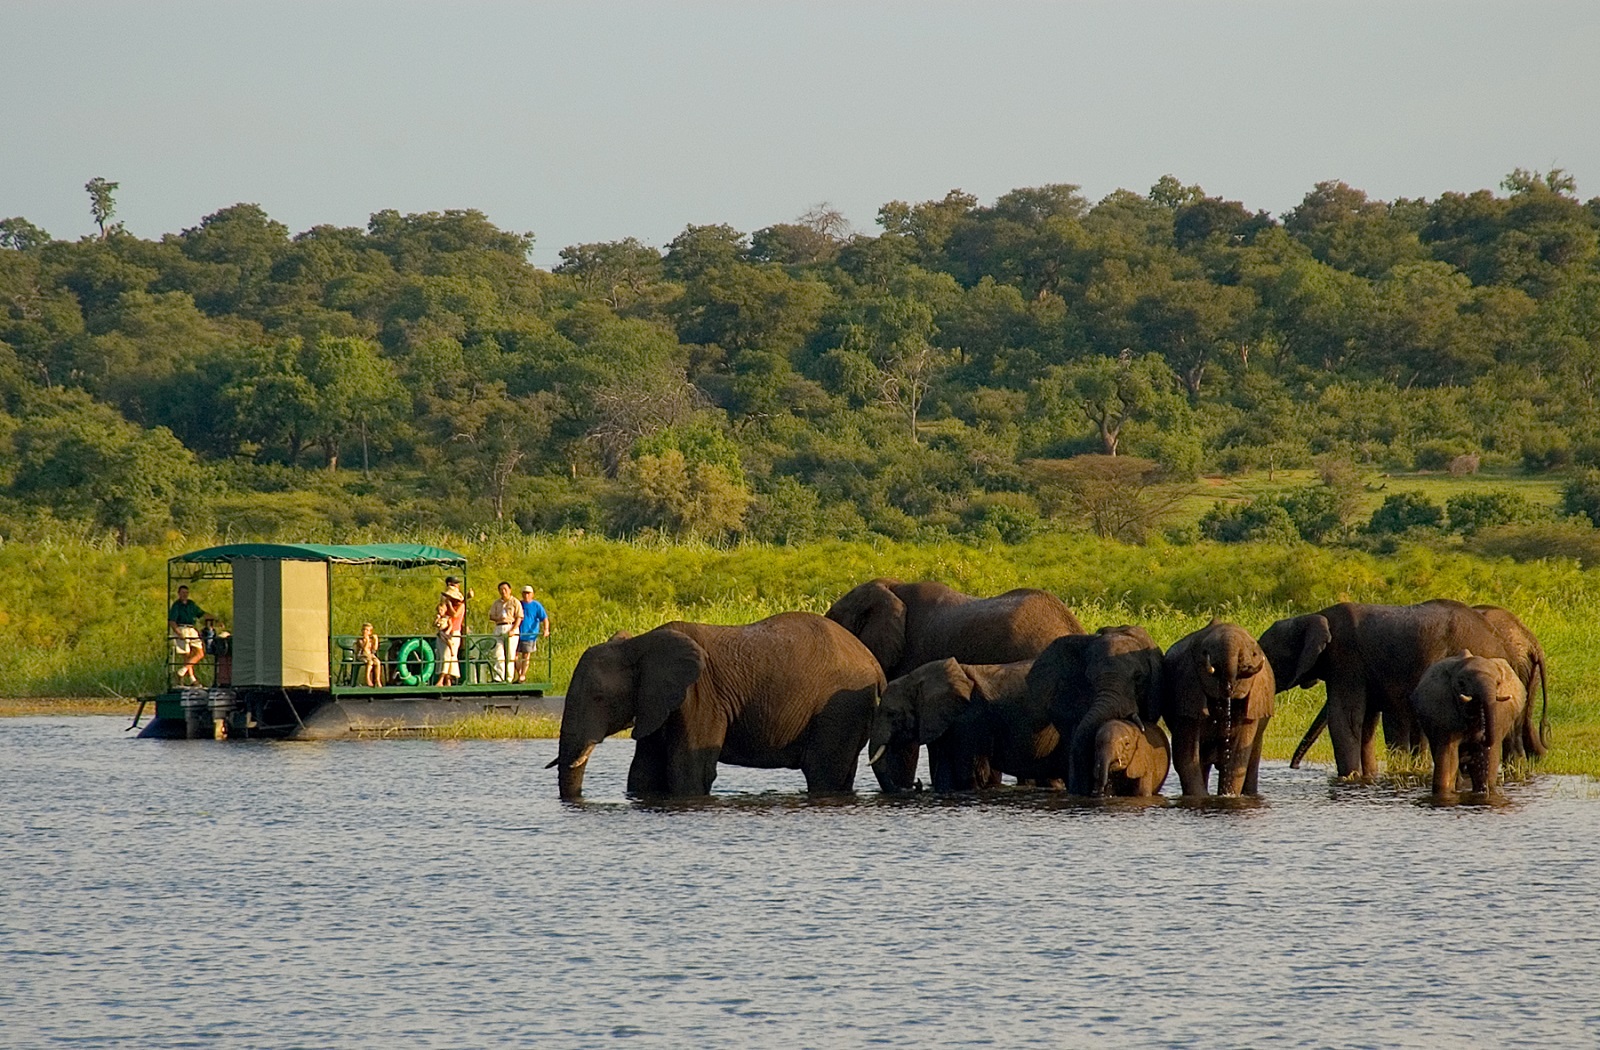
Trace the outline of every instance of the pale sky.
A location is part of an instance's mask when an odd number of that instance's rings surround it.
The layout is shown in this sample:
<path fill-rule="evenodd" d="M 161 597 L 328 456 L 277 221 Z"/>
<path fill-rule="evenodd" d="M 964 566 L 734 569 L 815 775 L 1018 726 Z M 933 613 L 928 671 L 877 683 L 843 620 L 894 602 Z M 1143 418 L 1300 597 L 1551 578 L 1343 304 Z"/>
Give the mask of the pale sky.
<path fill-rule="evenodd" d="M 923 3 L 620 2 L 427 4 L 386 2 L 173 3 L 0 0 L 0 217 L 22 215 L 63 239 L 93 231 L 83 184 L 96 175 L 120 182 L 116 216 L 144 238 L 180 230 L 235 202 L 256 202 L 296 233 L 322 223 L 364 226 L 371 212 L 480 208 L 501 228 L 537 234 L 534 262 L 550 267 L 564 245 L 632 236 L 662 246 L 688 223 L 726 222 L 747 231 L 792 218 L 826 200 L 869 233 L 884 201 L 933 199 L 956 187 L 988 200 L 1015 187 L 1074 182 L 1093 200 L 1120 186 L 1143 192 L 1163 173 L 1276 214 L 1294 206 L 1317 180 L 1340 178 L 1382 199 L 1493 187 L 1514 167 L 1567 169 L 1585 199 L 1600 194 L 1600 2 L 1191 2 Z"/>

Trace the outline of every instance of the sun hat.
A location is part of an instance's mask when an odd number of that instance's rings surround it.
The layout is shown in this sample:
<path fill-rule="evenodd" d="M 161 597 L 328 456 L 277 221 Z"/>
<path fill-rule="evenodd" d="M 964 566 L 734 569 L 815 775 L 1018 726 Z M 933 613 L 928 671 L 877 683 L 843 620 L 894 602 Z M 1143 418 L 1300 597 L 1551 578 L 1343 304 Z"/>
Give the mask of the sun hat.
<path fill-rule="evenodd" d="M 521 593 L 530 594 L 534 593 L 534 588 L 530 585 L 524 585 L 521 589 Z"/>

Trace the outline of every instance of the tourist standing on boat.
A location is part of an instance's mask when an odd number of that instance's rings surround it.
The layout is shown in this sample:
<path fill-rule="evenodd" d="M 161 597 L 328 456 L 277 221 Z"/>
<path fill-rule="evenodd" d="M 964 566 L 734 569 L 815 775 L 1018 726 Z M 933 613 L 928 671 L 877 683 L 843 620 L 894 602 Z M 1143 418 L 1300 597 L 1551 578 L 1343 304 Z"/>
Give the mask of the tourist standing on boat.
<path fill-rule="evenodd" d="M 187 678 L 191 684 L 199 685 L 194 669 L 205 657 L 205 646 L 195 625 L 206 614 L 189 596 L 189 587 L 180 585 L 177 591 L 177 600 L 169 607 L 168 626 L 174 652 L 182 661 L 176 680 L 181 683 Z"/>
<path fill-rule="evenodd" d="M 531 585 L 524 585 L 521 594 L 521 604 L 520 639 L 517 646 L 516 667 L 516 682 L 526 682 L 528 670 L 532 655 L 536 652 L 539 638 L 550 634 L 550 620 L 545 607 L 534 598 L 534 591 Z"/>
<path fill-rule="evenodd" d="M 511 682 L 520 637 L 519 628 L 524 615 L 521 603 L 513 597 L 512 586 L 508 581 L 501 581 L 498 586 L 499 598 L 491 604 L 488 613 L 494 636 L 494 654 L 491 666 L 492 679 L 497 682 Z"/>
<path fill-rule="evenodd" d="M 445 578 L 445 585 L 436 608 L 435 627 L 438 633 L 440 656 L 440 673 L 436 684 L 441 687 L 455 685 L 460 679 L 459 651 L 462 637 L 466 601 L 473 595 L 469 592 L 463 596 L 458 577 L 452 575 Z"/>

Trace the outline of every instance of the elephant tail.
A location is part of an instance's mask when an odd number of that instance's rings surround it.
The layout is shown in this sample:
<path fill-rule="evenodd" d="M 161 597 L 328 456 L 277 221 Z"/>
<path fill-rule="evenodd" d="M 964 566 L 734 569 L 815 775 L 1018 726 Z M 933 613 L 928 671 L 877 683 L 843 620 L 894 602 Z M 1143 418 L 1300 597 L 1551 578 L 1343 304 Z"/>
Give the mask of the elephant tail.
<path fill-rule="evenodd" d="M 1549 743 L 1548 697 L 1545 662 L 1541 653 L 1538 662 L 1538 669 L 1541 699 L 1541 712 L 1537 734 L 1530 734 L 1529 749 L 1534 755 L 1541 757 L 1546 753 Z M 1527 700 L 1531 707 L 1531 694 Z"/>
<path fill-rule="evenodd" d="M 1328 718 L 1328 706 L 1326 701 L 1317 713 L 1302 739 L 1293 753 L 1290 763 L 1290 768 L 1299 768 L 1304 757 L 1314 744 L 1327 724 Z"/>

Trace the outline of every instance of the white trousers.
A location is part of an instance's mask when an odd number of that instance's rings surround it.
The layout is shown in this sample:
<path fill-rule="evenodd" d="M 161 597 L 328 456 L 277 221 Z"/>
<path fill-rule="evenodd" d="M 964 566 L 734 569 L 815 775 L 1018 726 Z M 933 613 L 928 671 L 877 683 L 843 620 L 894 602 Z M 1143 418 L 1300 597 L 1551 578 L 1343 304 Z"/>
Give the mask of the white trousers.
<path fill-rule="evenodd" d="M 493 632 L 496 637 L 491 668 L 493 680 L 499 682 L 510 682 L 514 672 L 516 647 L 519 635 L 512 633 L 516 624 L 493 624 Z"/>

